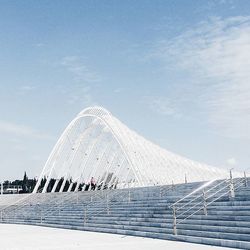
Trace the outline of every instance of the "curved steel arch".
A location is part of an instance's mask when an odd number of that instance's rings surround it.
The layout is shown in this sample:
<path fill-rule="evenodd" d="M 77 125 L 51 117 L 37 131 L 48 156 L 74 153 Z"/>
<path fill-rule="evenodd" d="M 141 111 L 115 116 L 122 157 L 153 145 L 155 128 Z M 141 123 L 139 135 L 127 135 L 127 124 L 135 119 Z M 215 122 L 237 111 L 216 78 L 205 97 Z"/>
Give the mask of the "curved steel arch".
<path fill-rule="evenodd" d="M 77 117 L 73 119 L 70 123 L 66 128 L 62 134 L 53 148 L 45 165 L 40 175 L 36 186 L 35 187 L 33 192 L 37 192 L 38 189 L 40 184 L 43 177 L 46 176 L 48 177 L 47 181 L 43 189 L 43 192 L 46 192 L 46 188 L 48 187 L 49 181 L 50 179 L 55 166 L 54 165 L 50 166 L 52 160 L 60 153 L 61 145 L 62 145 L 69 130 L 74 126 L 77 121 L 84 118 L 85 117 L 93 117 L 100 120 L 109 128 L 111 133 L 121 148 L 136 178 L 139 185 L 143 185 L 142 181 L 141 181 L 136 172 L 133 168 L 134 168 L 132 163 L 122 144 L 117 137 L 116 133 L 114 132 L 111 124 L 104 119 L 99 115 L 95 114 L 86 114 L 85 112 L 91 109 L 92 108 L 86 108 L 86 109 L 79 113 Z M 107 114 L 111 114 L 110 113 L 102 108 L 103 111 L 107 112 Z"/>
<path fill-rule="evenodd" d="M 225 178 L 227 175 L 227 171 L 190 160 L 163 149 L 134 132 L 116 118 L 108 111 L 101 107 L 90 107 L 85 109 L 76 116 L 66 128 L 58 140 L 51 153 L 41 173 L 33 192 L 37 192 L 43 178 L 45 175 L 47 179 L 42 192 L 47 192 L 51 178 L 56 179 L 52 191 L 53 193 L 56 189 L 60 179 L 64 179 L 59 191 L 63 191 L 67 180 L 71 182 L 68 191 L 71 191 L 74 182 L 76 192 L 81 183 L 89 184 L 91 176 L 95 181 L 97 186 L 100 188 L 110 187 L 113 180 L 117 180 L 115 186 L 119 188 L 125 187 L 130 185 L 139 186 L 158 185 L 184 182 L 186 177 L 191 181 L 199 181 L 217 178 Z M 110 150 L 102 149 L 108 145 L 110 145 Z M 100 151 L 102 152 L 100 160 L 99 157 Z"/>

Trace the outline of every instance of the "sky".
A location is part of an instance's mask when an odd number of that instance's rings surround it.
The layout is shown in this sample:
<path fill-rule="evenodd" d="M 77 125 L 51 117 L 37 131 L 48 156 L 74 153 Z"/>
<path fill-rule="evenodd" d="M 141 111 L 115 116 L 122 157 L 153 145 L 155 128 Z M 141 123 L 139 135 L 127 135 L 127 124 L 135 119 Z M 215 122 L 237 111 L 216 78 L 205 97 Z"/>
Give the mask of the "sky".
<path fill-rule="evenodd" d="M 78 0 L 70 0 L 17 1 L 0 0 L 0 165 L 1 173 L 0 180 L 21 178 L 25 170 L 31 179 L 39 175 L 55 143 L 69 122 L 84 108 L 95 105 L 103 106 L 129 127 L 148 139 L 171 151 L 191 159 L 223 168 L 250 171 L 250 1 L 246 0 L 199 1 L 165 0 L 82 1 Z"/>

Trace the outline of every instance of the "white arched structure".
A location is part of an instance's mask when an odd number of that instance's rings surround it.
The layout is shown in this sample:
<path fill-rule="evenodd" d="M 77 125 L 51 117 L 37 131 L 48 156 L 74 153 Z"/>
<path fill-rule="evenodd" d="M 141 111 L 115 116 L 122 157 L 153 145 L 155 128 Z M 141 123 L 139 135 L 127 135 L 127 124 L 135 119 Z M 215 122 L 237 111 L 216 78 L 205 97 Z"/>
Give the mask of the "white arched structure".
<path fill-rule="evenodd" d="M 225 178 L 228 174 L 227 170 L 220 169 L 193 161 L 170 152 L 154 144 L 131 130 L 108 111 L 101 107 L 89 107 L 79 113 L 77 117 L 70 123 L 61 136 L 54 147 L 44 167 L 33 192 L 37 192 L 43 178 L 46 177 L 46 182 L 42 191 L 47 192 L 50 181 L 54 179 L 53 188 L 49 191 L 54 192 L 57 188 L 60 179 L 61 181 L 59 193 L 63 191 L 66 181 L 70 184 L 67 191 L 74 191 L 78 190 L 79 185 L 88 184 L 92 177 L 96 184 L 96 188 L 121 188 L 135 186 L 140 186 L 161 185 L 175 183 L 183 183 L 186 179 L 190 182 L 208 180 L 218 178 Z"/>

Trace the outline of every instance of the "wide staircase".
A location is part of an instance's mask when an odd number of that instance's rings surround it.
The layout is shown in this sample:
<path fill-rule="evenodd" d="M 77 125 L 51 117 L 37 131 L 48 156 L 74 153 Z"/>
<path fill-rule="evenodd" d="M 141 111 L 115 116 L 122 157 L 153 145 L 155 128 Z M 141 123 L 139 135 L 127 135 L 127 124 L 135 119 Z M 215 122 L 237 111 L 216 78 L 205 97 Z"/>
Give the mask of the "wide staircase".
<path fill-rule="evenodd" d="M 250 249 L 250 188 L 247 184 L 248 179 L 236 179 L 232 180 L 219 180 L 209 183 L 189 183 L 176 185 L 116 190 L 91 191 L 87 192 L 41 193 L 26 195 L 19 195 L 14 202 L 7 194 L 0 197 L 0 223 L 7 223 L 37 225 L 52 227 L 111 233 L 180 241 L 243 249 Z"/>

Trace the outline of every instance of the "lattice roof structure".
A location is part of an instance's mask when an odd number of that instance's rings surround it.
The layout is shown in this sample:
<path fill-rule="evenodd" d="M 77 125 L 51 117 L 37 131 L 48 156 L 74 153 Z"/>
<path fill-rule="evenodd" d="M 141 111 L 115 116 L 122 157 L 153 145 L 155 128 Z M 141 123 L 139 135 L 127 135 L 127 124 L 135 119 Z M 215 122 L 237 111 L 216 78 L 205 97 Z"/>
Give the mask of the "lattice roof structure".
<path fill-rule="evenodd" d="M 60 179 L 64 179 L 59 191 L 63 191 L 66 180 L 71 183 L 67 191 L 76 191 L 81 184 L 87 184 L 94 180 L 97 188 L 114 188 L 139 187 L 157 185 L 165 185 L 175 183 L 202 181 L 214 179 L 223 179 L 228 176 L 228 171 L 197 162 L 178 155 L 168 151 L 147 140 L 129 128 L 115 117 L 108 111 L 101 107 L 89 107 L 80 112 L 75 119 L 72 120 L 59 139 L 53 149 L 44 167 L 33 192 L 37 192 L 43 177 L 46 176 L 46 182 L 43 188 L 43 192 L 47 192 L 50 181 L 52 179 L 56 180 L 51 191 L 55 192 Z M 75 185 L 73 189 L 73 182 Z"/>

